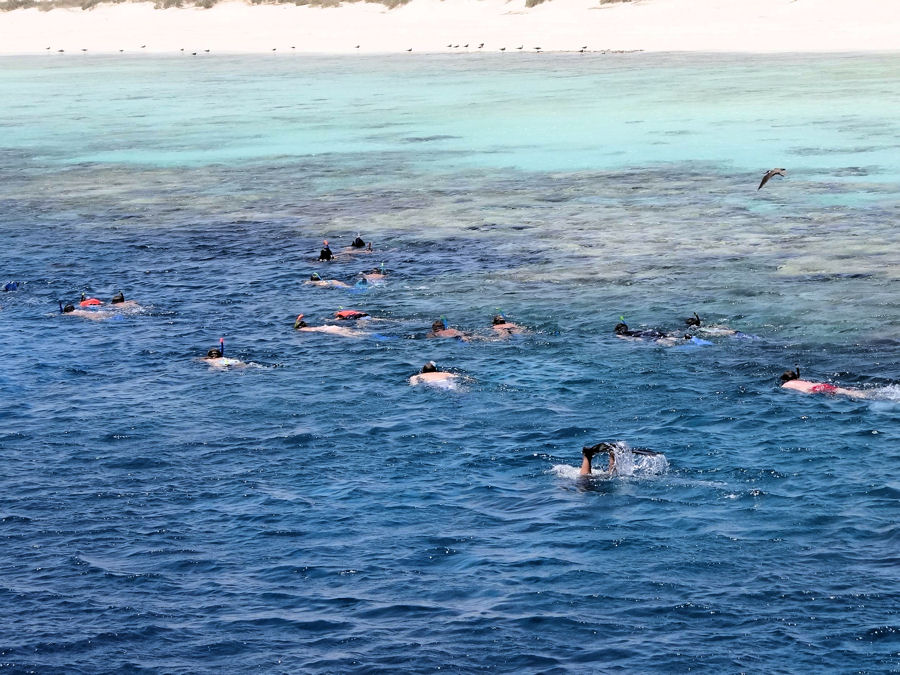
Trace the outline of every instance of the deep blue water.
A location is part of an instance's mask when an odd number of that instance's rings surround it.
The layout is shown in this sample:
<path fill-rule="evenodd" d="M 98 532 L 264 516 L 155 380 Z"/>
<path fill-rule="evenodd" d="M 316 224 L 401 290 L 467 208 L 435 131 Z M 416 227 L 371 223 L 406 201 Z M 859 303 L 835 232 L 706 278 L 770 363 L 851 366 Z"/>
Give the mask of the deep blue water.
<path fill-rule="evenodd" d="M 0 458 L 0 666 L 10 672 L 738 672 L 896 672 L 900 666 L 900 337 L 898 222 L 900 215 L 900 58 L 893 56 L 544 55 L 415 57 L 0 58 L 0 282 L 21 281 L 19 291 L 0 294 Z M 754 337 L 710 337 L 711 345 L 665 347 L 616 339 L 613 324 L 675 329 L 693 312 Z M 581 446 L 611 438 L 665 453 L 615 477 L 577 477 Z M 120 289 L 142 307 L 92 320 L 59 314 L 56 303 L 84 293 L 107 300 Z M 777 375 L 798 363 L 805 377 L 868 390 L 868 399 L 808 396 L 779 389 Z M 294 332 L 294 316 L 322 325 L 340 306 L 368 311 L 359 339 Z M 388 280 L 363 292 L 304 285 L 311 272 L 346 281 L 384 262 Z M 430 359 L 462 376 L 457 391 L 410 387 L 406 380 Z M 338 251 L 359 232 L 376 252 L 314 263 L 323 237 Z M 482 338 L 467 343 L 425 339 L 430 323 L 440 316 Z M 198 359 L 220 339 L 250 367 L 218 370 Z M 497 307 L 530 332 L 509 340 L 486 339 Z M 756 191 L 762 172 L 776 165 L 789 172 Z"/>

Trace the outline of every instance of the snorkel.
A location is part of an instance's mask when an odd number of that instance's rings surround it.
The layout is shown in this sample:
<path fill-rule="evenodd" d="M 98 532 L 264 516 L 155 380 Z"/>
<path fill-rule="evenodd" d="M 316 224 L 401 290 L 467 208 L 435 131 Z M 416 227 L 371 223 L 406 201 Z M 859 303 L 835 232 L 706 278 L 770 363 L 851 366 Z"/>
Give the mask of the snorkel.
<path fill-rule="evenodd" d="M 225 354 L 225 344 L 224 337 L 221 337 L 219 341 L 220 349 L 220 353 L 223 358 Z"/>
<path fill-rule="evenodd" d="M 441 316 L 440 319 L 443 330 L 445 330 L 449 329 L 449 324 L 447 320 L 444 316 Z"/>
<path fill-rule="evenodd" d="M 293 327 L 295 330 L 301 328 L 306 327 L 307 324 L 303 321 L 304 314 L 300 313 L 302 314 L 298 314 Z"/>

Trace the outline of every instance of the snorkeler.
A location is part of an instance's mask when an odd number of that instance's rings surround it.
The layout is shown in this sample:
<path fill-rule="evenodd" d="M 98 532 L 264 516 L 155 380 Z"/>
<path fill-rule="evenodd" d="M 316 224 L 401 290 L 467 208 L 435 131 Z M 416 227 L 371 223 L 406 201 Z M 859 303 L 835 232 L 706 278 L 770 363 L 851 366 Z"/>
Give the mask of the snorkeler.
<path fill-rule="evenodd" d="M 77 309 L 71 302 L 64 305 L 61 301 L 58 301 L 60 313 L 66 315 L 97 321 L 108 319 L 114 316 L 111 312 L 100 310 Z"/>
<path fill-rule="evenodd" d="M 245 367 L 247 364 L 237 359 L 225 357 L 225 343 L 224 338 L 220 338 L 218 347 L 214 347 L 208 350 L 207 355 L 200 360 L 206 361 L 212 367 L 223 369 L 229 367 Z"/>
<path fill-rule="evenodd" d="M 99 306 L 103 304 L 99 299 L 91 297 L 91 298 L 86 297 L 86 294 L 82 292 L 81 297 L 79 304 L 82 307 L 95 306 Z"/>
<path fill-rule="evenodd" d="M 325 280 L 322 279 L 319 274 L 314 272 L 307 281 L 303 283 L 320 287 L 347 288 L 352 288 L 349 284 L 335 279 Z"/>
<path fill-rule="evenodd" d="M 509 322 L 503 314 L 500 313 L 492 317 L 492 329 L 499 337 L 508 337 L 514 334 L 521 334 L 525 329 L 515 323 Z"/>
<path fill-rule="evenodd" d="M 703 325 L 703 321 L 695 311 L 692 317 L 688 317 L 684 321 L 689 330 L 694 329 L 699 333 L 711 336 L 732 336 L 750 339 L 759 339 L 754 336 L 746 334 L 723 325 Z"/>
<path fill-rule="evenodd" d="M 426 338 L 455 338 L 461 341 L 469 341 L 470 337 L 468 333 L 463 332 L 456 329 L 450 328 L 446 318 L 443 317 L 433 322 L 430 332 L 426 334 Z"/>
<path fill-rule="evenodd" d="M 839 394 L 855 398 L 868 398 L 868 393 L 863 390 L 839 387 L 828 383 L 817 383 L 800 379 L 799 366 L 793 371 L 789 370 L 784 372 L 780 377 L 781 387 L 798 391 L 809 394 Z"/>
<path fill-rule="evenodd" d="M 692 336 L 688 334 L 672 333 L 668 334 L 654 329 L 638 330 L 630 330 L 625 322 L 620 322 L 613 328 L 616 336 L 622 339 L 653 341 L 664 346 L 671 346 L 683 340 L 691 340 Z"/>
<path fill-rule="evenodd" d="M 334 317 L 339 320 L 355 320 L 367 317 L 370 315 L 365 312 L 357 310 L 346 310 L 342 309 L 334 313 Z"/>
<path fill-rule="evenodd" d="M 583 447 L 582 451 L 583 457 L 580 475 L 590 475 L 592 472 L 592 459 L 594 455 L 603 452 L 608 453 L 608 462 L 607 474 L 612 475 L 615 471 L 615 453 L 619 448 L 617 443 L 613 442 L 602 442 L 591 446 Z M 649 456 L 658 455 L 658 452 L 644 448 L 629 448 L 629 451 L 633 454 Z"/>
<path fill-rule="evenodd" d="M 351 242 L 351 247 L 356 249 L 365 248 L 366 244 L 361 237 L 359 232 L 356 237 L 352 243 Z"/>
<path fill-rule="evenodd" d="M 318 260 L 321 261 L 331 261 L 334 257 L 327 240 L 323 240 L 323 247 L 320 252 Z"/>
<path fill-rule="evenodd" d="M 434 361 L 428 361 L 419 372 L 409 378 L 409 385 L 414 386 L 422 384 L 445 388 L 454 388 L 459 375 L 439 370 Z"/>
<path fill-rule="evenodd" d="M 383 281 L 387 273 L 383 261 L 380 266 L 368 272 L 362 272 L 361 275 L 362 279 L 368 283 L 379 283 Z"/>
<path fill-rule="evenodd" d="M 340 336 L 344 337 L 359 338 L 364 337 L 366 334 L 360 331 L 350 329 L 342 326 L 334 325 L 310 326 L 304 321 L 304 314 L 298 314 L 293 326 L 294 330 L 305 332 L 314 332 Z"/>

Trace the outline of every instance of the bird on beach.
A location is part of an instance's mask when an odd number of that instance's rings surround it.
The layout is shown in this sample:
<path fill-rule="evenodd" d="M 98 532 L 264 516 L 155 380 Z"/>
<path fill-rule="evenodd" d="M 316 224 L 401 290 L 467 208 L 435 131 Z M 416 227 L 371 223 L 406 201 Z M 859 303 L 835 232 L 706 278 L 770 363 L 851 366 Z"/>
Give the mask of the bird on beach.
<path fill-rule="evenodd" d="M 774 175 L 786 176 L 786 169 L 782 168 L 775 168 L 766 172 L 761 181 L 757 189 L 761 189 Z"/>
<path fill-rule="evenodd" d="M 413 48 L 409 48 L 405 51 L 410 52 L 414 51 L 413 50 Z"/>
<path fill-rule="evenodd" d="M 523 45 L 520 45 L 520 46 L 515 49 L 521 50 L 523 49 Z"/>
<path fill-rule="evenodd" d="M 478 49 L 479 49 L 483 48 L 484 44 L 485 43 L 480 43 L 478 47 Z"/>
<path fill-rule="evenodd" d="M 504 52 L 506 49 L 506 47 L 503 47 L 499 49 L 501 50 L 499 51 Z"/>

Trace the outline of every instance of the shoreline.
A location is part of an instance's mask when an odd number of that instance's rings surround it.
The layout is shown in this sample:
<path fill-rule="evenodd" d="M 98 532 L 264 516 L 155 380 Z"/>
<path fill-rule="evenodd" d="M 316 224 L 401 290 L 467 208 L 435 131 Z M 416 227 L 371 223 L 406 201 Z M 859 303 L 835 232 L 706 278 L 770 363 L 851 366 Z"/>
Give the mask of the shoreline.
<path fill-rule="evenodd" d="M 155 9 L 151 2 L 102 5 L 92 9 L 18 9 L 0 13 L 0 55 L 108 53 L 222 53 L 237 54 L 270 53 L 343 54 L 527 52 L 592 52 L 827 53 L 900 52 L 900 4 L 881 0 L 857 0 L 851 5 L 844 0 L 644 0 L 599 6 L 598 0 L 550 0 L 526 10 L 524 0 L 416 0 L 394 9 L 368 2 L 329 8 L 289 5 L 255 5 L 229 0 L 211 8 Z"/>

